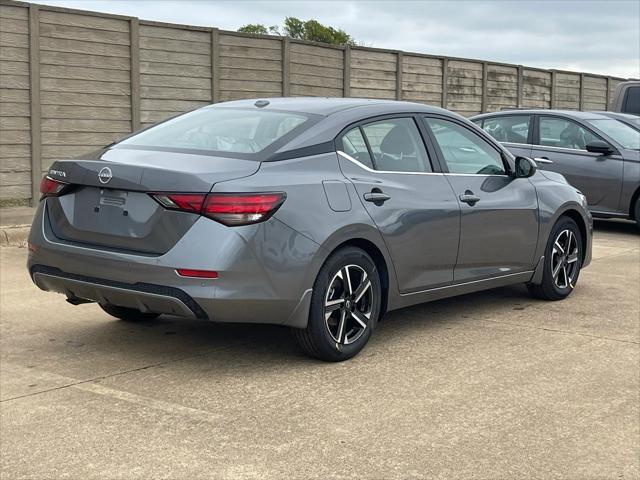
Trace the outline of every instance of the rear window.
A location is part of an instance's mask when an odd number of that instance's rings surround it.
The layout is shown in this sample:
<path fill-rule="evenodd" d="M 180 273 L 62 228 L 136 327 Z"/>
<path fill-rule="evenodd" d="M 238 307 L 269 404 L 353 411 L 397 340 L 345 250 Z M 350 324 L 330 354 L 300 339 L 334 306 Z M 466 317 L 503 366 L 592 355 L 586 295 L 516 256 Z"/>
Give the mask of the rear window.
<path fill-rule="evenodd" d="M 275 150 L 281 140 L 285 140 L 296 134 L 310 120 L 310 116 L 298 113 L 283 112 L 254 109 L 243 109 L 206 107 L 182 115 L 159 124 L 132 136 L 119 143 L 117 147 L 146 147 L 154 149 L 166 149 L 174 151 L 201 151 L 245 158 L 251 158 L 256 154 L 263 153 L 268 150 Z"/>

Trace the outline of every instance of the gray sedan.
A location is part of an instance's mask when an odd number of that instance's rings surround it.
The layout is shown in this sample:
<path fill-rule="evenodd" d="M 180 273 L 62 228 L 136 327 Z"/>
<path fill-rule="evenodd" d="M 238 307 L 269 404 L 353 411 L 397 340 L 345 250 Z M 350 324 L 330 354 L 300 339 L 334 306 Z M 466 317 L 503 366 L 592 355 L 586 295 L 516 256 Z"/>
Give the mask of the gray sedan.
<path fill-rule="evenodd" d="M 361 351 L 385 312 L 423 302 L 515 283 L 526 283 L 534 296 L 550 300 L 562 300 L 574 290 L 581 268 L 590 263 L 592 222 L 584 197 L 557 174 L 538 171 L 532 159 L 512 156 L 495 140 L 462 117 L 442 109 L 402 102 L 349 99 L 304 99 L 282 98 L 221 103 L 190 112 L 135 134 L 91 156 L 55 162 L 41 183 L 42 198 L 29 237 L 29 273 L 39 288 L 64 294 L 72 305 L 94 302 L 110 315 L 128 321 L 151 319 L 163 314 L 225 322 L 269 323 L 289 326 L 305 353 L 329 361 L 346 360 Z"/>
<path fill-rule="evenodd" d="M 500 142 L 514 154 L 533 157 L 540 168 L 562 174 L 587 197 L 589 208 L 595 218 L 622 218 L 634 220 L 640 225 L 640 135 L 638 128 L 629 123 L 632 119 L 621 120 L 604 113 L 550 110 L 512 110 L 476 116 L 470 119 Z"/>

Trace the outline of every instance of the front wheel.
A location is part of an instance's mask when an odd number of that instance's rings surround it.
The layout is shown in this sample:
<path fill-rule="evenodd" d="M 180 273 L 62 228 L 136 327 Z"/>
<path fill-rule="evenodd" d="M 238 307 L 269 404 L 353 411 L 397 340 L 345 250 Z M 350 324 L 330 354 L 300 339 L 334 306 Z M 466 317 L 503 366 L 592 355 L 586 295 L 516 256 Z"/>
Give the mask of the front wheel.
<path fill-rule="evenodd" d="M 640 196 L 636 199 L 634 209 L 634 217 L 636 224 L 639 230 L 640 228 Z"/>
<path fill-rule="evenodd" d="M 562 217 L 554 226 L 548 240 L 545 252 L 543 277 L 540 285 L 528 284 L 528 289 L 533 296 L 547 300 L 561 300 L 571 294 L 577 282 L 581 267 L 582 257 L 582 238 L 580 230 L 574 220 L 568 217 Z"/>
<path fill-rule="evenodd" d="M 307 355 L 323 360 L 335 362 L 347 360 L 361 351 L 368 341 L 377 323 L 380 312 L 382 288 L 376 266 L 368 254 L 359 248 L 347 247 L 336 251 L 325 263 L 321 269 L 314 284 L 308 323 L 306 329 L 292 329 L 294 337 Z"/>

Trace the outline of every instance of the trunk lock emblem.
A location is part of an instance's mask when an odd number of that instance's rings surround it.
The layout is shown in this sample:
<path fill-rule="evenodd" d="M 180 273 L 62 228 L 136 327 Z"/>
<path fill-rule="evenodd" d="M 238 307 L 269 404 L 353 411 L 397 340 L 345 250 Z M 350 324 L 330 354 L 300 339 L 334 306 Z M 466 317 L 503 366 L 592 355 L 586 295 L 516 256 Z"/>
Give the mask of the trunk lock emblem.
<path fill-rule="evenodd" d="M 107 184 L 112 178 L 113 177 L 111 169 L 108 167 L 104 167 L 99 171 L 98 176 L 98 180 L 103 184 Z"/>

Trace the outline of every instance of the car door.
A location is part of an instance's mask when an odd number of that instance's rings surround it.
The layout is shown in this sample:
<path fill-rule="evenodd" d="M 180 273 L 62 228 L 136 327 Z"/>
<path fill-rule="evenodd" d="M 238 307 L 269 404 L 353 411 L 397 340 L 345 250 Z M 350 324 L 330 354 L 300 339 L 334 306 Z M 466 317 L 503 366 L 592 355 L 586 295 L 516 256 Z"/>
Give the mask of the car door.
<path fill-rule="evenodd" d="M 481 119 L 479 125 L 482 129 L 505 147 L 515 156 L 530 156 L 531 152 L 533 136 L 533 122 L 532 115 L 524 114 L 515 114 L 513 115 L 497 115 L 493 117 L 485 117 Z"/>
<path fill-rule="evenodd" d="M 623 168 L 623 158 L 616 152 L 609 155 L 588 152 L 585 148 L 587 144 L 595 140 L 607 141 L 599 136 L 582 124 L 561 116 L 538 115 L 536 134 L 531 156 L 536 160 L 541 169 L 557 172 L 565 176 L 568 182 L 582 192 L 586 197 L 591 210 L 603 212 L 615 212 L 618 208 L 622 184 Z"/>
<path fill-rule="evenodd" d="M 362 203 L 380 231 L 391 255 L 401 293 L 413 292 L 452 284 L 457 253 L 460 229 L 460 210 L 455 195 L 442 173 L 438 172 L 430 160 L 415 119 L 411 116 L 380 119 L 350 127 L 338 140 L 340 166 L 344 174 L 353 184 Z"/>
<path fill-rule="evenodd" d="M 528 178 L 515 178 L 509 174 L 509 167 L 499 149 L 461 121 L 434 115 L 422 117 L 428 129 L 447 179 L 458 197 L 461 210 L 461 230 L 458 257 L 454 273 L 454 283 L 461 283 L 525 271 L 533 268 L 538 232 L 538 204 L 536 192 Z"/>

